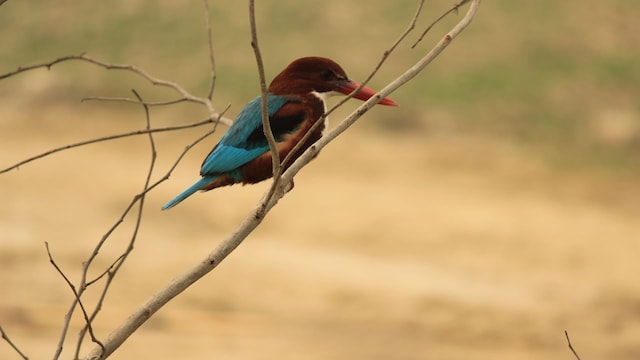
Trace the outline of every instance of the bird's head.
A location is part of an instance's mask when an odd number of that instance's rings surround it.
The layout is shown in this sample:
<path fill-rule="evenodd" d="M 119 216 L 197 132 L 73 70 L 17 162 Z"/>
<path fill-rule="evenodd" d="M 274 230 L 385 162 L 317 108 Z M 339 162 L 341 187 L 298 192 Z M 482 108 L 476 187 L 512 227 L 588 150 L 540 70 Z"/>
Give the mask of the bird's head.
<path fill-rule="evenodd" d="M 277 95 L 296 94 L 304 94 L 314 92 L 324 95 L 329 95 L 336 92 L 347 95 L 358 88 L 360 84 L 349 79 L 342 67 L 330 59 L 321 57 L 306 57 L 295 60 L 291 63 L 279 74 L 274 78 L 269 87 L 269 92 Z M 375 95 L 376 91 L 368 87 L 364 87 L 352 97 L 365 101 Z M 385 97 L 380 100 L 378 104 L 390 106 L 397 106 L 398 104 L 392 99 Z"/>

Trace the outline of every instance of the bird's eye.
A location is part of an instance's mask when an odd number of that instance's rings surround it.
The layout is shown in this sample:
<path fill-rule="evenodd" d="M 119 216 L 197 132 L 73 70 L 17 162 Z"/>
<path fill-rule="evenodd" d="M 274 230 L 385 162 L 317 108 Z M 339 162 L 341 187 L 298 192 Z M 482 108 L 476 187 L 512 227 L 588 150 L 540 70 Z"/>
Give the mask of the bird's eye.
<path fill-rule="evenodd" d="M 323 81 L 327 81 L 332 80 L 336 78 L 336 75 L 330 70 L 322 70 L 320 74 Z"/>

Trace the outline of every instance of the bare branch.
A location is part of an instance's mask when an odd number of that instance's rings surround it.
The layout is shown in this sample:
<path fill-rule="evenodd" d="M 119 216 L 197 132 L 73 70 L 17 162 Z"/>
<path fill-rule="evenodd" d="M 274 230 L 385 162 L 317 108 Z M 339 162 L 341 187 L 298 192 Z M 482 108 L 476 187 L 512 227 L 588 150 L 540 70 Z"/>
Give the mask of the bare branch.
<path fill-rule="evenodd" d="M 210 63 L 211 71 L 211 77 L 209 90 L 207 96 L 208 100 L 212 100 L 214 90 L 216 81 L 216 68 L 215 61 L 213 44 L 212 35 L 212 31 L 210 19 L 210 15 L 208 3 L 208 0 L 203 0 L 205 10 L 206 22 L 206 27 L 208 38 L 209 59 Z"/>
<path fill-rule="evenodd" d="M 456 4 L 449 10 L 443 14 L 429 25 L 423 32 L 417 40 L 411 47 L 411 48 L 415 48 L 417 45 L 435 25 L 451 13 L 453 12 L 457 12 L 461 6 L 465 4 L 471 0 L 463 0 Z"/>
<path fill-rule="evenodd" d="M 360 106 L 353 112 L 341 123 L 336 126 L 333 130 L 326 134 L 313 145 L 309 148 L 294 162 L 282 176 L 284 183 L 291 180 L 298 171 L 316 156 L 319 151 L 336 137 L 342 133 L 371 108 L 382 98 L 386 96 L 415 77 L 449 45 L 453 39 L 469 25 L 479 6 L 481 0 L 472 0 L 470 8 L 464 18 L 460 20 L 456 26 L 451 30 L 421 59 L 413 66 L 385 87 L 375 96 L 368 100 Z"/>
<path fill-rule="evenodd" d="M 118 271 L 133 250 L 135 241 L 137 237 L 141 223 L 145 197 L 148 190 L 157 157 L 155 143 L 152 132 L 148 132 L 151 156 L 149 167 L 142 192 L 133 199 L 139 202 L 138 213 L 135 222 L 135 226 L 131 238 L 127 247 L 124 251 L 110 267 L 107 272 L 108 276 L 100 297 L 95 306 L 90 318 L 86 323 L 84 328 L 80 332 L 78 339 L 74 358 L 78 359 L 83 340 L 87 330 L 91 333 L 91 329 L 90 324 L 100 311 L 105 298 L 112 282 Z M 151 125 L 149 112 L 149 108 L 144 102 L 138 92 L 132 91 L 143 107 L 145 113 L 146 125 L 147 130 L 151 130 Z M 87 275 L 91 262 L 88 261 L 84 263 L 81 285 L 85 289 L 96 281 L 87 282 Z"/>
<path fill-rule="evenodd" d="M 52 149 L 45 152 L 23 160 L 4 169 L 0 170 L 0 174 L 16 169 L 23 165 L 61 151 L 92 144 L 121 138 L 146 134 L 192 128 L 214 123 L 216 124 L 220 121 L 220 117 L 214 119 L 212 118 L 185 125 L 174 126 L 161 128 L 138 130 L 126 133 L 107 136 L 75 143 Z"/>
<path fill-rule="evenodd" d="M 281 162 L 273 162 L 273 164 L 279 163 L 277 172 L 274 165 L 273 174 L 273 181 L 267 196 L 269 200 L 282 183 L 287 186 L 288 182 L 281 182 L 281 171 L 288 166 L 293 157 L 319 126 L 324 123 L 324 119 L 330 115 L 334 111 L 345 103 L 361 90 L 374 77 L 390 55 L 414 28 L 421 11 L 424 4 L 424 0 L 420 0 L 416 11 L 407 28 L 394 43 L 391 47 L 384 52 L 382 57 L 374 69 L 366 79 L 353 91 L 342 99 L 318 119 L 298 142 Z M 283 187 L 280 192 L 284 192 Z"/>
<path fill-rule="evenodd" d="M 267 213 L 285 193 L 277 193 L 278 196 L 273 196 L 267 191 L 255 208 L 243 221 L 238 228 L 220 243 L 207 257 L 175 279 L 164 288 L 159 291 L 140 307 L 118 328 L 112 332 L 104 343 L 105 349 L 96 347 L 83 359 L 103 359 L 107 357 L 114 351 L 138 328 L 157 311 L 167 303 L 212 270 L 236 248 L 262 221 Z M 326 136 L 322 138 L 306 151 L 282 176 L 283 182 L 289 180 L 323 147 L 346 129 L 369 109 L 376 104 L 379 100 L 410 80 L 426 67 L 461 31 L 469 25 L 479 6 L 480 0 L 472 0 L 471 6 L 466 15 L 434 48 L 411 68 L 380 91 L 378 95 L 368 100 Z"/>
<path fill-rule="evenodd" d="M 123 259 L 125 254 L 121 254 L 118 258 L 115 259 L 109 267 L 108 267 L 101 273 L 92 280 L 88 281 L 87 280 L 86 287 L 88 287 L 99 281 L 103 278 L 108 275 L 111 276 L 111 275 L 113 271 L 119 264 Z"/>
<path fill-rule="evenodd" d="M 108 70 L 118 70 L 129 71 L 139 75 L 154 85 L 172 89 L 181 95 L 185 99 L 184 101 L 199 103 L 205 106 L 208 110 L 211 118 L 215 118 L 219 117 L 219 113 L 215 111 L 211 101 L 209 98 L 196 97 L 188 92 L 181 86 L 174 82 L 163 80 L 153 76 L 137 66 L 128 64 L 114 64 L 101 61 L 82 53 L 77 55 L 70 55 L 58 58 L 48 62 L 35 64 L 18 68 L 5 74 L 0 74 L 0 80 L 28 71 L 40 68 L 45 68 L 49 69 L 56 64 L 73 60 L 78 60 L 90 63 L 104 68 Z M 222 122 L 229 126 L 233 121 L 229 119 L 220 117 Z"/>
<path fill-rule="evenodd" d="M 257 216 L 259 207 L 256 207 L 251 213 L 232 234 L 223 241 L 204 259 L 195 266 L 176 278 L 172 282 L 155 294 L 144 304 L 133 313 L 129 317 L 120 327 L 112 332 L 105 343 L 105 351 L 98 347 L 94 348 L 84 359 L 104 359 L 119 347 L 131 334 L 157 311 L 163 306 L 213 269 L 241 243 L 261 222 L 263 218 Z"/>
<path fill-rule="evenodd" d="M 75 301 L 80 307 L 86 322 L 86 325 L 88 329 L 93 342 L 97 343 L 100 348 L 104 350 L 104 345 L 97 338 L 94 333 L 93 329 L 91 325 L 91 321 L 83 304 L 80 298 L 80 294 L 77 292 L 75 287 L 65 274 L 57 264 L 54 260 L 50 251 L 48 242 L 45 242 L 46 249 L 50 262 L 65 281 L 72 291 L 75 297 Z M 57 350 L 54 356 L 54 360 L 55 359 L 59 358 L 62 350 L 65 337 L 66 331 L 62 335 Z M 67 328 L 72 316 L 68 316 L 65 320 L 66 326 Z"/>
<path fill-rule="evenodd" d="M 87 101 L 93 101 L 116 102 L 123 102 L 127 103 L 142 104 L 138 100 L 130 98 L 124 97 L 108 97 L 94 96 L 90 96 L 81 99 L 82 102 Z M 146 102 L 142 105 L 153 106 L 162 106 L 171 105 L 188 101 L 184 98 L 179 98 L 174 100 L 151 102 Z"/>
<path fill-rule="evenodd" d="M 319 119 L 293 148 L 282 162 L 282 166 L 284 167 L 288 166 L 294 155 L 302 146 L 306 142 L 313 132 L 319 126 L 323 123 L 323 119 L 329 116 L 334 111 L 341 106 L 361 90 L 375 75 L 386 61 L 391 54 L 397 47 L 415 27 L 415 25 L 420 14 L 424 4 L 424 0 L 420 0 L 416 11 L 407 28 L 392 45 L 391 47 L 384 52 L 382 57 L 374 69 L 366 79 L 361 83 L 359 87 L 332 107 Z"/>
<path fill-rule="evenodd" d="M 249 11 L 251 31 L 251 44 L 255 55 L 258 71 L 261 93 L 261 106 L 263 131 L 268 142 L 271 153 L 272 161 L 272 171 L 274 182 L 273 188 L 275 188 L 280 177 L 281 167 L 279 154 L 276 141 L 272 131 L 269 119 L 267 97 L 266 76 L 265 78 L 264 67 L 258 41 L 256 24 L 255 19 L 255 0 L 249 0 Z"/>
<path fill-rule="evenodd" d="M 79 304 L 85 316 L 86 324 L 90 324 L 100 311 L 107 292 L 115 275 L 133 248 L 133 243 L 137 235 L 141 220 L 141 214 L 144 195 L 162 182 L 167 180 L 174 169 L 188 151 L 196 144 L 213 133 L 216 129 L 219 119 L 214 120 L 214 128 L 199 138 L 185 149 L 167 173 L 159 180 L 149 187 L 149 184 L 155 161 L 156 154 L 155 145 L 152 141 L 152 134 L 148 111 L 148 107 L 144 105 L 144 102 L 140 102 L 144 106 L 146 118 L 146 129 L 145 133 L 149 134 L 152 147 L 152 160 L 143 191 L 135 196 L 131 202 L 124 211 L 121 216 L 103 236 L 94 249 L 88 260 L 83 263 L 82 276 L 77 292 L 73 286 L 76 296 L 72 302 L 69 309 L 66 314 L 57 350 L 54 359 L 59 358 L 70 324 L 70 320 L 77 305 Z M 118 257 L 109 268 L 97 278 L 100 278 L 107 274 L 107 280 L 102 290 L 100 298 L 96 304 L 95 308 L 90 316 L 88 316 L 80 299 L 86 289 L 97 281 L 97 279 L 87 281 L 88 270 L 104 244 L 124 220 L 129 213 L 138 202 L 142 203 L 139 210 L 135 228 L 130 244 L 123 254 Z M 78 356 L 83 337 L 87 329 L 91 334 L 91 329 L 87 326 L 81 330 L 76 349 L 76 359 Z M 228 106 L 219 116 L 221 117 L 229 108 Z"/>
<path fill-rule="evenodd" d="M 166 174 L 159 180 L 151 185 L 149 185 L 150 177 L 155 161 L 155 144 L 152 150 L 153 155 L 153 159 L 145 184 L 144 190 L 140 193 L 136 195 L 121 215 L 121 216 L 103 236 L 94 249 L 94 250 L 85 263 L 85 268 L 89 266 L 95 258 L 106 241 L 119 226 L 121 224 L 137 202 L 143 199 L 146 193 L 168 179 L 170 175 L 187 152 L 194 146 L 201 141 L 215 132 L 216 127 L 197 139 L 191 144 L 184 149 L 183 153 L 178 158 Z M 119 261 L 114 262 L 116 268 L 119 267 Z M 148 116 L 148 108 L 145 106 L 145 112 Z M 150 130 L 145 132 L 151 134 Z M 150 125 L 148 122 L 147 124 L 148 128 Z M 219 115 L 222 116 L 224 112 Z M 216 119 L 216 125 L 218 119 Z"/>
<path fill-rule="evenodd" d="M 2 327 L 1 325 L 0 328 L 0 334 L 2 338 L 3 339 L 21 356 L 23 360 L 28 360 L 28 357 L 12 342 Z M 0 1 L 0 5 L 2 4 Z"/>
<path fill-rule="evenodd" d="M 70 324 L 75 308 L 79 305 L 85 320 L 85 326 L 80 332 L 76 348 L 75 359 L 79 356 L 84 337 L 88 331 L 100 353 L 106 353 L 105 346 L 96 338 L 91 324 L 101 309 L 107 293 L 116 274 L 133 249 L 140 228 L 146 193 L 168 178 L 177 165 L 191 148 L 214 132 L 219 122 L 230 125 L 233 120 L 223 117 L 228 108 L 220 113 L 216 112 L 211 103 L 215 82 L 215 67 L 208 4 L 205 0 L 206 21 L 209 41 L 209 51 L 211 67 L 211 82 L 209 91 L 206 99 L 193 96 L 177 83 L 159 79 L 154 77 L 145 71 L 133 65 L 123 64 L 113 64 L 100 61 L 83 54 L 66 56 L 48 62 L 22 67 L 5 74 L 0 74 L 0 80 L 28 71 L 40 68 L 45 68 L 49 69 L 56 64 L 72 60 L 78 60 L 86 62 L 108 69 L 132 71 L 155 85 L 171 88 L 183 97 L 174 100 L 159 102 L 144 102 L 137 92 L 133 91 L 137 99 L 125 98 L 90 97 L 82 100 L 111 101 L 117 101 L 141 104 L 145 110 L 146 126 L 145 130 L 141 130 L 99 138 L 65 146 L 55 149 L 25 160 L 6 169 L 0 171 L 0 174 L 15 169 L 24 164 L 60 151 L 98 142 L 111 140 L 124 137 L 144 134 L 148 134 L 151 153 L 151 161 L 142 192 L 136 195 L 124 211 L 122 215 L 108 231 L 102 237 L 87 260 L 83 264 L 81 279 L 78 288 L 73 284 L 54 260 L 51 254 L 48 243 L 45 243 L 50 262 L 62 277 L 73 292 L 74 298 L 69 309 L 66 313 L 54 359 L 58 359 L 61 355 Z M 157 155 L 153 136 L 153 132 L 169 131 L 199 126 L 214 122 L 214 128 L 185 148 L 183 152 L 164 176 L 152 185 L 150 185 Z M 100 250 L 112 233 L 122 223 L 134 206 L 139 203 L 138 212 L 134 229 L 128 247 L 115 261 L 95 279 L 87 281 L 88 271 Z M 193 124 L 155 129 L 151 127 L 149 112 L 149 106 L 169 105 L 185 101 L 193 102 L 205 105 L 209 111 L 210 115 L 209 119 Z M 102 289 L 101 295 L 90 316 L 81 298 L 84 292 L 88 287 L 95 284 L 106 276 L 106 281 Z M 2 330 L 3 337 L 23 358 L 27 359 L 15 346 Z"/>
<path fill-rule="evenodd" d="M 572 352 L 574 356 L 575 356 L 577 360 L 581 360 L 579 356 L 573 347 L 570 339 L 567 330 L 564 331 L 567 342 L 569 348 Z"/>

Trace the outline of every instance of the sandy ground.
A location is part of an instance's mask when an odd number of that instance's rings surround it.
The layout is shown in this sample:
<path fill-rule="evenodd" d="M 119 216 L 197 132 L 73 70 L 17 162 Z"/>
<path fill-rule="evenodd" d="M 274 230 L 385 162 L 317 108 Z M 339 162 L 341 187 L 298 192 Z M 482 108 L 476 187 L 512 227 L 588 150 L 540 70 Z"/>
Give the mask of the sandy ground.
<path fill-rule="evenodd" d="M 358 126 L 328 148 L 296 178 L 296 188 L 276 207 L 258 230 L 217 269 L 159 312 L 111 357 L 121 359 L 573 359 L 562 332 L 567 329 L 577 350 L 586 359 L 640 359 L 640 190 L 633 181 L 553 169 L 527 151 L 509 142 L 443 134 L 386 136 L 366 126 Z M 67 151 L 0 175 L 0 324 L 31 359 L 52 358 L 72 293 L 47 260 L 44 244 L 47 240 L 58 263 L 75 282 L 83 260 L 141 187 L 149 158 L 146 142 L 138 138 Z M 167 213 L 159 210 L 160 205 L 194 180 L 199 164 L 210 145 L 202 145 L 186 158 L 172 178 L 150 194 L 135 250 L 117 278 L 94 328 L 102 339 L 150 295 L 200 259 L 239 224 L 267 186 L 233 187 L 196 195 Z M 69 109 L 32 110 L 21 116 L 3 108 L 1 167 L 52 147 L 126 128 L 124 119 L 113 126 L 106 118 L 72 122 Z M 158 135 L 159 177 L 183 146 L 202 129 L 185 133 Z M 113 235 L 95 263 L 94 276 L 117 257 L 129 240 L 133 223 L 129 219 Z M 71 358 L 81 318 L 76 313 L 63 358 Z M 0 342 L 0 359 L 18 359 L 6 343 Z M 91 305 L 95 293 L 85 300 Z"/>

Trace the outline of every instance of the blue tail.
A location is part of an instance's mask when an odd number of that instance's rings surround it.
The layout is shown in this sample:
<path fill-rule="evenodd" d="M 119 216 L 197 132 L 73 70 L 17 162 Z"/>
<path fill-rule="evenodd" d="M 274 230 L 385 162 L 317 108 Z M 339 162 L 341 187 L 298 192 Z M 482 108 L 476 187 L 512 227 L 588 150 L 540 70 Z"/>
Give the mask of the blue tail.
<path fill-rule="evenodd" d="M 197 191 L 202 189 L 218 177 L 218 175 L 208 175 L 210 176 L 205 176 L 196 182 L 188 188 L 179 194 L 171 200 L 162 206 L 162 210 L 166 210 L 171 208 L 193 194 Z"/>

